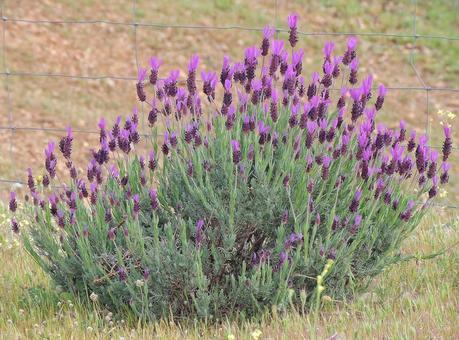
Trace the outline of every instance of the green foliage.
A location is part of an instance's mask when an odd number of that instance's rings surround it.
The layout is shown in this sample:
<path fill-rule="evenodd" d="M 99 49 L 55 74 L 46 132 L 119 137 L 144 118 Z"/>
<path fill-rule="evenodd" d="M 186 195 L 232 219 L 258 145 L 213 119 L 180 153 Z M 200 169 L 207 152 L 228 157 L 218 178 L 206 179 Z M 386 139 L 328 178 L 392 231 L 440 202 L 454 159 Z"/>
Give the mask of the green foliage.
<path fill-rule="evenodd" d="M 316 278 L 322 271 L 329 257 L 336 257 L 324 284 L 328 294 L 336 298 L 345 297 L 398 259 L 396 254 L 401 241 L 415 228 L 423 212 L 418 213 L 407 223 L 401 221 L 399 215 L 405 209 L 407 200 L 416 196 L 404 194 L 397 182 L 392 183 L 393 197 L 401 199 L 397 210 L 374 198 L 373 183 L 351 175 L 357 160 L 353 157 L 342 157 L 331 165 L 329 178 L 321 180 L 321 167 L 315 166 L 309 173 L 305 171 L 308 149 L 302 151 L 301 162 L 292 160 L 294 135 L 275 149 L 271 144 L 259 145 L 257 135 L 244 133 L 236 126 L 232 132 L 226 131 L 223 120 L 215 119 L 215 136 L 207 147 L 194 148 L 182 141 L 156 172 L 150 172 L 151 183 L 158 181 L 159 210 L 153 212 L 150 206 L 149 187 L 140 185 L 141 168 L 138 157 L 131 155 L 117 161 L 122 177 L 127 176 L 133 193 L 140 193 L 141 210 L 138 218 L 133 212 L 133 201 L 126 198 L 126 187 L 120 185 L 118 179 L 111 177 L 98 189 L 119 202 L 111 206 L 114 221 L 106 223 L 105 212 L 110 204 L 101 194 L 94 206 L 78 199 L 75 225 L 67 224 L 64 229 L 57 227 L 49 209 L 30 208 L 29 217 L 38 214 L 38 222 L 33 225 L 30 234 L 34 246 L 25 238 L 27 249 L 57 284 L 88 300 L 92 293 L 97 294 L 99 301 L 111 310 L 125 311 L 129 309 L 143 319 L 150 319 L 171 314 L 177 317 L 196 315 L 203 317 L 219 316 L 236 311 L 254 315 L 274 305 L 281 310 L 292 304 L 300 304 L 300 290 L 307 291 L 308 304 L 315 303 Z M 351 232 L 352 220 L 348 226 L 332 230 L 334 216 L 352 217 L 348 207 L 357 188 L 361 188 L 363 203 L 359 211 L 363 218 L 362 226 L 354 236 Z M 241 139 L 242 160 L 237 167 L 232 160 L 229 141 L 233 138 Z M 285 242 L 292 233 L 303 234 L 304 240 L 286 250 L 288 260 L 280 264 L 280 255 L 285 249 Z M 195 223 L 201 219 L 205 221 L 203 241 L 197 246 Z M 262 249 L 272 253 L 264 262 L 256 266 L 251 258 Z M 277 126 L 281 132 L 287 125 L 288 112 L 283 112 Z M 116 236 L 113 241 L 106 237 L 111 225 L 116 227 Z M 280 221 L 284 209 L 289 211 L 288 223 Z M 334 184 L 341 173 L 347 175 L 339 187 Z M 292 174 L 288 187 L 282 185 L 285 174 Z M 315 203 L 313 215 L 306 204 L 312 197 Z M 187 172 L 187 164 L 191 159 L 194 169 L 192 177 Z M 254 145 L 253 161 L 248 160 L 249 145 Z M 121 267 L 128 273 L 126 280 L 119 279 Z M 315 184 L 311 194 L 305 189 L 310 182 Z M 204 161 L 210 162 L 210 171 L 203 170 Z M 349 155 L 353 154 L 357 147 L 354 139 Z M 316 214 L 320 215 L 322 222 L 315 224 Z M 238 118 L 234 125 L 240 127 L 242 118 Z M 143 274 L 147 268 L 150 273 L 146 280 Z M 90 235 L 83 236 L 87 227 Z M 241 165 L 246 169 L 241 174 Z"/>
<path fill-rule="evenodd" d="M 105 119 L 99 122 L 100 144 L 92 156 L 86 175 L 90 185 L 88 194 L 85 180 L 77 171 L 71 159 L 73 136 L 71 128 L 58 144 L 71 178 L 65 183 L 57 174 L 57 160 L 52 142 L 45 151 L 46 172 L 38 186 L 30 169 L 28 180 L 31 198 L 25 206 L 26 216 L 35 223 L 24 234 L 24 245 L 33 258 L 63 290 L 74 293 L 79 299 L 148 321 L 171 315 L 176 318 L 199 317 L 205 319 L 219 318 L 236 312 L 251 317 L 272 309 L 283 311 L 292 307 L 319 309 L 323 292 L 335 299 L 343 299 L 362 289 L 387 266 L 407 258 L 398 254 L 401 243 L 416 227 L 442 184 L 448 183 L 448 160 L 452 145 L 450 128 L 445 125 L 441 168 L 437 163 L 439 153 L 427 147 L 427 136 L 407 135 L 405 122 L 393 131 L 375 123 L 374 117 L 384 103 L 385 87 L 380 85 L 375 104 L 372 100 L 372 76 L 363 79 L 362 86 L 343 90 L 335 111 L 330 104 L 331 86 L 340 76 L 354 86 L 357 81 L 356 39 L 350 37 L 344 58 L 334 58 L 334 66 L 327 60 L 334 47 L 327 42 L 323 75 L 315 74 L 308 88 L 301 74 L 303 52 L 292 50 L 292 66 L 278 55 L 272 55 L 269 73 L 255 79 L 260 52 L 255 46 L 245 50 L 245 62 L 235 66 L 234 77 L 230 71 L 229 59 L 225 58 L 221 79 L 225 92 L 221 106 L 215 103 L 216 73 L 202 73 L 206 104 L 202 105 L 196 88 L 197 55 L 191 58 L 186 89 L 177 87 L 179 72 L 174 70 L 163 83 L 156 81 L 161 61 L 152 57 L 149 82 L 145 83 L 147 70 L 140 69 L 136 89 L 139 100 L 151 104 L 148 120 L 153 131 L 152 148 L 147 161 L 141 155 L 137 110 L 121 127 L 121 118 L 107 131 Z M 289 41 L 292 47 L 296 44 L 296 17 L 292 15 Z M 158 117 L 163 117 L 166 129 L 162 145 L 157 134 Z M 17 203 L 12 192 L 9 210 L 16 213 Z M 153 99 L 147 101 L 147 83 L 153 86 Z M 21 229 L 14 217 L 11 226 L 16 233 Z M 269 54 L 269 38 L 264 38 L 265 55 Z M 276 87 L 284 89 L 282 101 L 277 94 Z M 284 48 L 281 42 L 275 41 L 277 53 Z M 265 37 L 275 32 L 267 27 Z"/>

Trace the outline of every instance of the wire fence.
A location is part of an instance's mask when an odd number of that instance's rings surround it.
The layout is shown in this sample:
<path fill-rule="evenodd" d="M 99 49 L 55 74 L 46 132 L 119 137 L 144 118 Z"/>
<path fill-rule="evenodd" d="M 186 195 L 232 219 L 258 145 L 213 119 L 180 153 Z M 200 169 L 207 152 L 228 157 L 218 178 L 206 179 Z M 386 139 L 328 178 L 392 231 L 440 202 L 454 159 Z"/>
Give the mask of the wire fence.
<path fill-rule="evenodd" d="M 101 24 L 115 26 L 123 26 L 132 28 L 133 36 L 133 51 L 136 67 L 139 68 L 138 38 L 138 27 L 145 27 L 160 29 L 177 29 L 246 31 L 261 32 L 263 28 L 232 25 L 215 26 L 211 25 L 166 24 L 150 22 L 137 21 L 137 0 L 132 0 L 132 21 L 92 20 L 50 20 L 7 17 L 5 1 L 1 1 L 2 37 L 2 68 L 0 75 L 4 79 L 3 84 L 6 95 L 6 108 L 8 120 L 8 125 L 0 125 L 0 131 L 11 131 L 11 138 L 18 131 L 65 132 L 65 127 L 59 128 L 50 128 L 35 126 L 24 127 L 15 125 L 11 95 L 10 78 L 15 77 L 41 77 L 64 78 L 83 80 L 100 80 L 111 79 L 132 82 L 136 82 L 136 77 L 123 75 L 86 75 L 39 72 L 29 72 L 9 69 L 7 51 L 8 42 L 6 36 L 8 29 L 8 23 L 15 23 L 61 25 L 92 25 Z M 412 39 L 413 44 L 410 50 L 409 65 L 416 76 L 419 86 L 387 86 L 388 89 L 398 91 L 420 91 L 425 93 L 425 113 L 426 117 L 425 132 L 429 136 L 430 128 L 430 93 L 435 92 L 451 93 L 457 95 L 459 88 L 449 87 L 433 87 L 428 85 L 417 68 L 415 60 L 416 46 L 420 40 L 439 40 L 454 43 L 459 41 L 459 36 L 429 35 L 419 33 L 417 28 L 418 12 L 418 0 L 412 0 L 413 11 L 412 16 L 412 33 L 408 34 L 380 32 L 316 32 L 298 31 L 299 36 L 349 36 L 391 38 L 401 38 Z M 0 183 L 9 185 L 18 184 L 25 185 L 24 180 L 19 178 L 8 179 L 0 177 Z M 74 129 L 74 133 L 91 134 L 99 134 L 97 130 Z M 278 15 L 280 6 L 278 0 L 274 0 L 275 21 L 278 22 Z M 453 209 L 459 209 L 459 205 L 447 204 L 435 204 L 436 206 Z M 12 155 L 13 143 L 13 137 L 8 140 L 10 153 Z M 276 28 L 276 34 L 289 31 L 280 28 Z M 441 146 L 430 145 L 434 148 L 441 148 Z M 453 150 L 458 150 L 458 147 L 453 147 Z M 148 134 L 141 134 L 147 137 Z M 331 89 L 337 91 L 341 89 Z M 143 116 L 143 106 L 141 112 Z"/>

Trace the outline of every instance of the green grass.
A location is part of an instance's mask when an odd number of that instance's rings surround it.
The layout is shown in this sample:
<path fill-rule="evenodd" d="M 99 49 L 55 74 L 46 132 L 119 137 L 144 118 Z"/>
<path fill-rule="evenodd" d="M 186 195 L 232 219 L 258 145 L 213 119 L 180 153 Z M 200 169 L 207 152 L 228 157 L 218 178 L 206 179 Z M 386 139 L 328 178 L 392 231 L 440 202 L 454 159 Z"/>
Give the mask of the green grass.
<path fill-rule="evenodd" d="M 404 245 L 403 252 L 421 256 L 446 250 L 444 254 L 429 260 L 413 260 L 395 265 L 378 277 L 370 286 L 368 292 L 349 301 L 330 301 L 325 292 L 323 308 L 315 322 L 315 316 L 293 311 L 285 315 L 275 314 L 252 321 L 222 321 L 215 325 L 207 325 L 203 322 L 188 321 L 181 324 L 174 324 L 166 321 L 142 326 L 130 320 L 124 320 L 111 316 L 96 304 L 92 308 L 86 309 L 70 295 L 52 286 L 42 272 L 26 254 L 20 242 L 11 238 L 6 213 L 2 210 L 0 232 L 0 255 L 3 261 L 0 273 L 0 338 L 9 339 L 22 337 L 30 339 L 53 338 L 123 338 L 147 339 L 154 335 L 160 338 L 226 338 L 245 339 L 256 338 L 256 333 L 261 333 L 260 338 L 326 338 L 335 334 L 342 338 L 453 338 L 457 335 L 459 284 L 459 221 L 456 216 L 448 222 L 439 222 L 445 218 L 427 216 L 418 230 Z"/>

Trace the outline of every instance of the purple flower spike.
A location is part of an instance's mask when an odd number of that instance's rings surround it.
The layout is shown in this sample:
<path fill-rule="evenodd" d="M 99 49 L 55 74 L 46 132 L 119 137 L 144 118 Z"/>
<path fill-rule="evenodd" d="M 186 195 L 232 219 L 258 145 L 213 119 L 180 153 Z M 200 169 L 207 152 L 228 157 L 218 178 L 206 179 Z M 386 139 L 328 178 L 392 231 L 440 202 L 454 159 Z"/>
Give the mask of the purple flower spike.
<path fill-rule="evenodd" d="M 334 69 L 334 65 L 330 62 L 329 61 L 325 61 L 323 68 L 325 74 L 321 81 L 321 82 L 324 86 L 326 88 L 330 87 L 332 83 L 332 74 Z"/>
<path fill-rule="evenodd" d="M 293 13 L 288 16 L 288 18 L 289 34 L 289 41 L 291 46 L 294 47 L 298 41 L 297 25 L 298 17 L 296 14 Z"/>
<path fill-rule="evenodd" d="M 350 89 L 349 91 L 351 98 L 355 101 L 360 101 L 360 99 L 362 95 L 362 89 L 360 88 L 353 88 L 355 89 Z"/>
<path fill-rule="evenodd" d="M 158 72 L 162 62 L 161 60 L 155 57 L 152 57 L 150 60 L 150 67 L 151 67 L 149 80 L 152 85 L 156 85 L 158 78 Z"/>
<path fill-rule="evenodd" d="M 118 271 L 119 280 L 122 282 L 125 282 L 127 279 L 127 275 L 126 271 L 122 266 Z"/>
<path fill-rule="evenodd" d="M 301 73 L 302 69 L 302 61 L 304 54 L 305 53 L 303 49 L 299 49 L 299 50 L 293 52 L 292 55 L 292 65 L 295 71 L 296 71 L 296 74 L 298 77 Z"/>
<path fill-rule="evenodd" d="M 136 194 L 132 196 L 133 202 L 133 211 L 135 216 L 137 216 L 139 214 L 140 210 L 140 198 L 138 194 Z"/>
<path fill-rule="evenodd" d="M 354 197 L 349 207 L 349 210 L 353 213 L 355 213 L 357 211 L 361 197 L 362 193 L 360 189 L 358 189 L 355 193 Z"/>
<path fill-rule="evenodd" d="M 224 85 L 226 80 L 230 80 L 232 76 L 231 74 L 230 59 L 228 55 L 225 55 L 223 59 L 222 70 L 221 68 L 220 78 L 220 82 Z"/>
<path fill-rule="evenodd" d="M 451 153 L 452 148 L 451 129 L 448 125 L 445 124 L 444 127 L 445 140 L 444 140 L 442 149 L 443 157 L 443 161 L 446 161 Z"/>
<path fill-rule="evenodd" d="M 359 60 L 356 58 L 351 62 L 350 67 L 351 71 L 357 71 L 359 66 Z"/>
<path fill-rule="evenodd" d="M 240 145 L 238 141 L 237 140 L 233 140 L 232 139 L 231 144 L 233 155 L 233 162 L 234 164 L 238 164 L 241 160 L 242 155 L 241 154 Z"/>
<path fill-rule="evenodd" d="M 15 218 L 12 218 L 11 221 L 11 228 L 13 232 L 13 233 L 18 234 L 19 234 L 20 228 L 19 229 L 19 224 Z"/>
<path fill-rule="evenodd" d="M 275 28 L 270 26 L 265 26 L 263 30 L 263 37 L 266 39 L 271 39 L 273 36 L 275 32 Z"/>
<path fill-rule="evenodd" d="M 280 57 L 283 51 L 284 46 L 284 42 L 281 40 L 273 40 L 273 45 L 272 52 L 274 56 Z"/>
<path fill-rule="evenodd" d="M 196 73 L 199 62 L 199 57 L 195 53 L 190 59 L 188 66 L 188 75 L 187 80 L 186 82 L 188 91 L 190 95 L 189 99 L 193 98 L 191 96 L 195 95 L 197 90 L 196 83 Z"/>
<path fill-rule="evenodd" d="M 270 42 L 269 42 L 275 31 L 274 27 L 266 26 L 263 31 L 263 38 L 261 46 L 261 55 L 264 57 L 268 55 L 269 50 Z"/>
<path fill-rule="evenodd" d="M 350 68 L 349 83 L 353 85 L 354 85 L 358 82 L 357 75 L 359 65 L 359 61 L 358 58 L 354 58 L 350 64 Z"/>
<path fill-rule="evenodd" d="M 235 115 L 236 110 L 234 106 L 232 104 L 228 109 L 226 115 L 226 120 L 225 125 L 228 131 L 232 130 L 236 116 Z"/>
<path fill-rule="evenodd" d="M 382 108 L 387 91 L 386 87 L 382 84 L 380 84 L 378 90 L 378 96 L 375 105 L 376 110 L 378 110 L 378 111 Z"/>
<path fill-rule="evenodd" d="M 285 250 L 289 250 L 291 248 L 295 246 L 303 241 L 303 235 L 300 233 L 292 233 L 285 241 L 284 246 Z"/>
<path fill-rule="evenodd" d="M 157 191 L 154 189 L 150 189 L 149 194 L 151 207 L 154 211 L 158 209 L 159 205 L 158 199 L 157 196 Z"/>
<path fill-rule="evenodd" d="M 445 172 L 448 172 L 451 166 L 449 163 L 445 162 L 443 162 L 441 168 L 442 166 L 442 170 Z"/>
<path fill-rule="evenodd" d="M 188 72 L 191 73 L 195 73 L 197 69 L 199 62 L 199 56 L 196 54 L 190 58 L 190 60 L 188 66 Z"/>
<path fill-rule="evenodd" d="M 331 55 L 333 51 L 335 46 L 333 42 L 332 41 L 328 41 L 327 43 L 326 41 L 323 50 L 323 51 L 325 58 L 327 61 L 331 61 Z"/>
<path fill-rule="evenodd" d="M 248 63 L 252 62 L 256 60 L 260 54 L 260 50 L 255 46 L 251 46 L 245 50 L 245 58 Z"/>
<path fill-rule="evenodd" d="M 428 136 L 426 134 L 419 136 L 419 145 L 422 149 L 423 148 L 427 145 L 428 140 Z"/>
<path fill-rule="evenodd" d="M 92 182 L 90 185 L 90 198 L 91 204 L 95 205 L 97 202 L 97 195 L 98 191 L 97 184 L 96 182 Z"/>
<path fill-rule="evenodd" d="M 450 168 L 450 164 L 446 162 L 443 162 L 441 166 L 442 172 L 440 178 L 440 180 L 441 184 L 445 184 L 448 183 L 449 179 L 449 175 L 448 172 Z"/>
<path fill-rule="evenodd" d="M 286 261 L 288 257 L 286 252 L 284 251 L 282 251 L 279 255 L 279 262 L 276 269 L 279 270 L 283 265 Z"/>
<path fill-rule="evenodd" d="M 378 96 L 385 97 L 387 93 L 387 91 L 386 87 L 382 84 L 380 84 L 378 88 Z"/>
<path fill-rule="evenodd" d="M 48 158 L 52 158 L 54 151 L 55 147 L 55 143 L 53 142 L 49 142 L 48 145 L 47 149 L 45 149 L 45 156 Z"/>
<path fill-rule="evenodd" d="M 110 176 L 114 178 L 115 179 L 119 179 L 120 175 L 118 168 L 116 165 L 117 164 L 112 164 L 112 165 L 109 170 Z"/>
<path fill-rule="evenodd" d="M 412 215 L 413 210 L 414 206 L 414 201 L 410 200 L 407 205 L 407 206 L 406 210 L 401 213 L 400 216 L 400 217 L 403 221 L 408 222 Z"/>
<path fill-rule="evenodd" d="M 325 155 L 322 160 L 322 174 L 321 176 L 323 180 L 326 180 L 328 178 L 329 174 L 329 169 L 331 161 L 331 159 L 329 156 Z"/>
<path fill-rule="evenodd" d="M 355 37 L 350 37 L 347 41 L 347 46 L 348 50 L 352 50 L 351 51 L 355 50 L 355 49 L 357 45 L 357 38 Z"/>
<path fill-rule="evenodd" d="M 288 19 L 288 25 L 290 29 L 296 29 L 297 27 L 298 15 L 294 13 L 293 13 L 289 15 L 287 21 Z"/>
<path fill-rule="evenodd" d="M 394 146 L 391 150 L 391 154 L 394 161 L 396 162 L 400 160 L 403 154 L 404 148 L 398 143 L 394 145 Z"/>
<path fill-rule="evenodd" d="M 344 55 L 343 60 L 343 64 L 345 65 L 349 65 L 350 62 L 356 57 L 356 53 L 355 51 L 357 44 L 357 38 L 355 37 L 350 37 L 347 41 L 347 50 Z"/>
<path fill-rule="evenodd" d="M 116 229 L 114 228 L 110 228 L 108 231 L 107 236 L 110 241 L 114 241 L 116 237 Z"/>
<path fill-rule="evenodd" d="M 230 79 L 226 79 L 224 83 L 224 89 L 228 92 L 232 91 L 231 90 L 232 84 Z"/>
<path fill-rule="evenodd" d="M 145 79 L 147 72 L 148 71 L 144 68 L 139 68 L 138 72 L 137 81 L 139 82 L 143 82 Z"/>
<path fill-rule="evenodd" d="M 406 136 L 406 122 L 403 120 L 401 120 L 399 124 L 400 129 L 399 131 L 398 142 L 403 142 L 405 140 Z"/>
<path fill-rule="evenodd" d="M 213 72 L 204 72 L 204 70 L 201 74 L 203 82 L 203 92 L 207 95 L 209 99 L 214 99 L 215 97 L 215 88 L 217 80 L 216 74 Z"/>
<path fill-rule="evenodd" d="M 203 240 L 203 234 L 204 220 L 201 219 L 197 221 L 195 229 L 195 242 L 197 247 L 200 247 Z"/>
<path fill-rule="evenodd" d="M 270 126 L 266 125 L 264 125 L 263 121 L 259 121 L 258 124 L 259 142 L 260 146 L 261 145 L 265 144 L 266 140 L 267 140 L 268 134 L 270 130 Z"/>
<path fill-rule="evenodd" d="M 155 57 L 151 57 L 150 60 L 150 66 L 152 71 L 158 72 L 160 67 L 162 64 L 162 60 L 159 60 L 161 59 Z"/>
<path fill-rule="evenodd" d="M 9 207 L 10 211 L 14 213 L 17 209 L 16 193 L 14 192 L 10 192 L 10 196 Z"/>
<path fill-rule="evenodd" d="M 256 105 L 259 103 L 261 94 L 262 87 L 262 83 L 261 80 L 257 79 L 252 79 L 251 84 L 252 93 L 251 100 L 252 104 Z"/>
<path fill-rule="evenodd" d="M 138 72 L 136 88 L 137 90 L 137 94 L 140 101 L 143 102 L 146 100 L 146 95 L 144 89 L 144 84 L 143 82 L 146 76 L 147 72 L 147 70 L 143 68 L 139 68 Z"/>
<path fill-rule="evenodd" d="M 155 156 L 155 152 L 153 150 L 149 152 L 148 166 L 151 171 L 153 171 L 155 170 L 157 166 L 157 162 Z"/>
<path fill-rule="evenodd" d="M 33 193 L 35 190 L 35 182 L 32 173 L 32 169 L 30 168 L 27 169 L 28 178 L 27 185 L 28 183 L 29 190 Z"/>
<path fill-rule="evenodd" d="M 290 179 L 290 175 L 288 173 L 285 177 L 284 175 L 283 181 L 283 185 L 284 187 L 288 187 Z"/>

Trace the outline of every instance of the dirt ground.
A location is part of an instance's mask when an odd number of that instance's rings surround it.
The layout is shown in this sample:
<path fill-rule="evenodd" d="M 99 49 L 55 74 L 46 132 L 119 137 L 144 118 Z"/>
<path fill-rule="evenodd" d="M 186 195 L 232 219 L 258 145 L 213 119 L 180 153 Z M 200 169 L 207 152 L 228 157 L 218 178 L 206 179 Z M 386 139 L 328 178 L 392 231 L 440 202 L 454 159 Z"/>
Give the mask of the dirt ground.
<path fill-rule="evenodd" d="M 134 82 L 120 78 L 136 77 L 137 62 L 142 66 L 147 66 L 149 57 L 155 54 L 164 60 L 163 74 L 176 67 L 181 68 L 183 80 L 189 57 L 194 53 L 199 53 L 203 69 L 218 69 L 225 53 L 234 58 L 241 58 L 245 46 L 260 43 L 261 33 L 240 28 L 254 27 L 260 28 L 269 23 L 285 30 L 287 14 L 294 11 L 299 14 L 301 32 L 327 32 L 331 35 L 301 35 L 299 44 L 306 52 L 303 73 L 306 78 L 319 66 L 322 58 L 321 50 L 325 41 L 334 40 L 338 51 L 344 51 L 346 37 L 335 32 L 354 32 L 367 34 L 359 37 L 359 52 L 361 63 L 361 73 L 373 73 L 376 82 L 381 82 L 394 89 L 390 91 L 379 119 L 395 126 L 400 119 L 405 119 L 409 126 L 421 132 L 428 128 L 434 145 L 440 146 L 442 132 L 436 112 L 441 109 L 459 113 L 459 91 L 420 90 L 424 85 L 437 89 L 459 89 L 459 40 L 431 39 L 424 35 L 459 37 L 459 23 L 454 21 L 454 12 L 459 15 L 459 5 L 453 1 L 439 1 L 435 8 L 429 1 L 419 0 L 416 8 L 408 1 L 331 1 L 243 0 L 191 1 L 139 0 L 133 9 L 133 1 L 121 0 L 80 1 L 62 0 L 58 1 L 4 0 L 3 13 L 9 20 L 3 21 L 4 41 L 0 41 L 1 49 L 2 86 L 0 90 L 0 179 L 24 179 L 26 167 L 41 168 L 43 149 L 50 139 L 56 140 L 63 133 L 52 130 L 63 129 L 70 124 L 77 130 L 95 130 L 99 117 L 106 117 L 109 121 L 118 115 L 129 114 L 136 103 Z M 75 145 L 80 167 L 85 168 L 89 147 L 96 144 L 97 135 L 77 133 Z M 452 157 L 454 163 L 450 194 L 444 199 L 450 203 L 459 203 L 459 183 L 453 174 L 459 174 L 459 155 L 456 151 Z M 104 79 L 32 76 L 28 73 L 80 76 Z M 413 15 L 416 11 L 416 33 L 421 36 L 415 41 L 412 37 L 414 30 Z M 116 24 L 82 22 L 89 20 L 108 20 Z M 412 52 L 419 78 L 410 62 Z M 0 191 L 10 190 L 10 184 L 2 184 Z M 74 22 L 70 23 L 45 23 L 46 20 Z M 452 122 L 455 128 L 459 127 L 458 118 Z M 43 128 L 48 131 L 43 131 L 24 128 Z M 129 25 L 135 19 L 140 25 Z M 19 21 L 14 19 L 27 19 L 35 22 Z M 414 88 L 409 90 L 396 89 L 401 87 Z M 6 75 L 7 69 L 12 75 Z"/>

